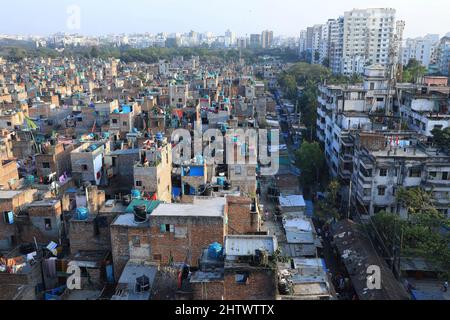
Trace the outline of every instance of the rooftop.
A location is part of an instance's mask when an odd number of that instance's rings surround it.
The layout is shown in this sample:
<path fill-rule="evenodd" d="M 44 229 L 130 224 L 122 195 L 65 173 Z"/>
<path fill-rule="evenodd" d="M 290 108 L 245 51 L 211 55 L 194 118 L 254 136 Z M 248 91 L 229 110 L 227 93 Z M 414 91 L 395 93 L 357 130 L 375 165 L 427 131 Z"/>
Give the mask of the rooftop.
<path fill-rule="evenodd" d="M 271 256 L 278 248 L 277 238 L 272 235 L 228 235 L 225 239 L 224 253 L 226 257 L 233 256 L 247 256 L 254 255 L 256 250 L 266 250 Z"/>
<path fill-rule="evenodd" d="M 194 198 L 194 204 L 161 204 L 152 212 L 151 216 L 187 216 L 218 217 L 223 217 L 225 204 L 226 204 L 226 197 L 217 197 L 219 198 L 203 199 Z"/>
<path fill-rule="evenodd" d="M 280 206 L 285 207 L 304 207 L 307 205 L 306 204 L 302 195 L 281 195 L 279 198 Z"/>

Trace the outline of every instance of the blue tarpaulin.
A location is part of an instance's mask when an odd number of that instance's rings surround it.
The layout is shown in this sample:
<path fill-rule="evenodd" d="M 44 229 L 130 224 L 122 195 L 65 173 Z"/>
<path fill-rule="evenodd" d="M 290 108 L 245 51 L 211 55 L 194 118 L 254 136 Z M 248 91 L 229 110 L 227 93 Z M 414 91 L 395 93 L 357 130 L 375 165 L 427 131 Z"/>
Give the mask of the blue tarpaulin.
<path fill-rule="evenodd" d="M 189 176 L 196 177 L 200 177 L 204 175 L 204 167 L 191 167 L 190 171 Z"/>
<path fill-rule="evenodd" d="M 176 187 L 172 187 L 172 195 L 175 197 L 179 197 L 181 194 L 181 188 Z"/>
<path fill-rule="evenodd" d="M 127 105 L 124 105 L 123 104 L 121 113 L 123 114 L 127 114 L 131 112 L 131 107 Z"/>

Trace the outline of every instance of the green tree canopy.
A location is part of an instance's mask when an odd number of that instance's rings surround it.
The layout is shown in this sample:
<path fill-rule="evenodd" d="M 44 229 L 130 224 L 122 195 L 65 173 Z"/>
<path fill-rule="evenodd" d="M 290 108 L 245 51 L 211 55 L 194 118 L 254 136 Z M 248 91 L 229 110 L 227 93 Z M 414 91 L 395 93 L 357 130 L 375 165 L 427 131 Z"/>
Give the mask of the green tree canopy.
<path fill-rule="evenodd" d="M 397 200 L 408 212 L 408 219 L 401 219 L 398 215 L 393 213 L 381 212 L 375 215 L 372 219 L 379 233 L 381 234 L 386 245 L 391 248 L 396 243 L 401 243 L 401 255 L 408 257 L 419 257 L 424 258 L 439 265 L 442 270 L 448 270 L 442 275 L 446 277 L 450 276 L 450 235 L 447 228 L 450 226 L 449 219 L 436 209 L 433 204 L 431 192 L 428 192 L 420 188 L 399 189 L 397 196 Z"/>
<path fill-rule="evenodd" d="M 300 149 L 296 153 L 296 163 L 301 170 L 301 179 L 304 185 L 312 185 L 319 182 L 320 180 L 321 173 L 324 169 L 325 165 L 325 160 L 323 152 L 320 147 L 319 143 L 315 142 L 310 143 L 305 141 L 302 144 Z"/>
<path fill-rule="evenodd" d="M 433 142 L 439 147 L 448 150 L 450 150 L 450 127 L 446 127 L 448 128 L 440 129 L 433 129 L 431 132 L 433 136 Z"/>
<path fill-rule="evenodd" d="M 416 83 L 422 76 L 426 74 L 427 70 L 427 68 L 423 66 L 420 62 L 415 59 L 410 59 L 408 63 L 404 69 L 403 72 L 402 80 L 405 82 Z"/>

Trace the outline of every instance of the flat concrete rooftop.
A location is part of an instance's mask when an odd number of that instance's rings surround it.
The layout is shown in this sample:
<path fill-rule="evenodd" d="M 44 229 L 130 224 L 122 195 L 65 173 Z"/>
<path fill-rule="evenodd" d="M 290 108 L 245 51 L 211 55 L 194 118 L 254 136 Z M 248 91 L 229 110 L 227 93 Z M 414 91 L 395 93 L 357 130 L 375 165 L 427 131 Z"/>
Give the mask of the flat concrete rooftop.
<path fill-rule="evenodd" d="M 207 199 L 194 199 L 194 204 L 161 204 L 152 212 L 151 216 L 183 216 L 216 217 L 223 217 L 224 212 L 224 208 L 226 204 L 226 197 L 217 197 L 219 198 Z"/>

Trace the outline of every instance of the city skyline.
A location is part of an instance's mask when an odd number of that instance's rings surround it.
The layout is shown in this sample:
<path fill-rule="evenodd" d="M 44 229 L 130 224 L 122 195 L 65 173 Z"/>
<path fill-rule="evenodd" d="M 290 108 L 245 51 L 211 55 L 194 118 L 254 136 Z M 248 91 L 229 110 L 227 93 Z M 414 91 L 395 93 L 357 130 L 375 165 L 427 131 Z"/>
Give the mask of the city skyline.
<path fill-rule="evenodd" d="M 403 0 L 389 1 L 385 0 L 369 1 L 344 0 L 339 2 L 326 1 L 310 3 L 288 0 L 278 1 L 276 5 L 270 0 L 240 2 L 232 0 L 225 6 L 203 0 L 192 2 L 172 0 L 162 2 L 137 0 L 133 1 L 135 5 L 127 7 L 128 13 L 126 17 L 121 17 L 124 3 L 116 0 L 105 2 L 89 2 L 85 0 L 73 1 L 65 0 L 56 2 L 47 0 L 37 2 L 26 0 L 19 3 L 10 3 L 3 8 L 4 16 L 0 25 L 0 34 L 45 36 L 61 32 L 95 36 L 110 34 L 155 33 L 163 32 L 172 33 L 185 33 L 191 30 L 199 32 L 211 32 L 215 34 L 222 34 L 228 29 L 241 36 L 259 33 L 263 30 L 273 30 L 276 36 L 298 36 L 300 31 L 311 25 L 324 23 L 330 18 L 337 17 L 354 8 L 367 8 L 390 7 L 396 9 L 396 19 L 406 21 L 405 38 L 423 36 L 429 33 L 444 35 L 450 30 L 450 24 L 446 19 L 446 13 L 450 11 L 450 2 L 443 0 L 434 0 L 430 1 L 416 0 L 411 1 Z M 80 10 L 80 28 L 70 29 L 67 22 L 71 14 L 70 8 L 77 5 Z M 433 19 L 428 20 L 425 29 L 420 19 L 432 15 Z M 170 14 L 156 14 L 165 11 Z M 16 19 L 19 15 L 23 19 Z"/>

